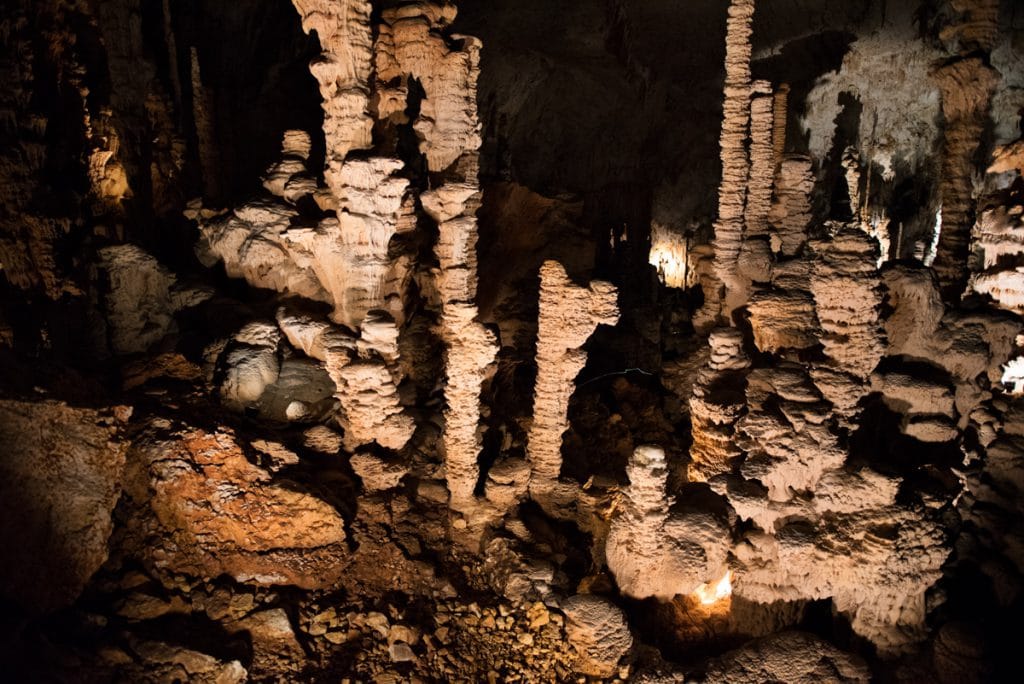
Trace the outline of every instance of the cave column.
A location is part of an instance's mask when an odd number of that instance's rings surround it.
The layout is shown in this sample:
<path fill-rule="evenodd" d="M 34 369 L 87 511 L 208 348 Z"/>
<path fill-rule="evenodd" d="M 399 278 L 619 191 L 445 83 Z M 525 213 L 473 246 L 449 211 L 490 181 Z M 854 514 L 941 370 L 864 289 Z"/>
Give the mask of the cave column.
<path fill-rule="evenodd" d="M 961 13 L 958 20 L 945 28 L 940 35 L 941 39 L 959 53 L 959 57 L 939 67 L 934 74 L 941 96 L 942 115 L 945 120 L 939 193 L 941 202 L 941 220 L 933 265 L 945 299 L 959 299 L 967 282 L 969 246 L 974 218 L 973 196 L 973 177 L 978 170 L 974 163 L 986 123 L 992 96 L 999 82 L 999 73 L 987 64 L 987 56 L 998 38 L 998 0 L 953 0 L 953 9 Z"/>
<path fill-rule="evenodd" d="M 431 188 L 420 196 L 424 210 L 438 225 L 438 240 L 434 250 L 439 262 L 434 281 L 441 310 L 439 331 L 445 347 L 445 420 L 442 435 L 443 454 L 451 508 L 477 524 L 487 517 L 486 506 L 473 495 L 480 477 L 478 460 L 482 447 L 481 390 L 499 348 L 495 335 L 477 320 L 477 213 L 481 200 L 478 175 L 481 138 L 476 98 L 481 44 L 476 38 L 454 35 L 447 39 L 442 36 L 457 14 L 454 6 L 448 3 L 416 2 L 384 10 L 376 47 L 376 114 L 379 119 L 408 124 L 406 113 L 413 78 L 423 89 L 419 115 L 412 123 L 428 171 L 436 176 Z"/>

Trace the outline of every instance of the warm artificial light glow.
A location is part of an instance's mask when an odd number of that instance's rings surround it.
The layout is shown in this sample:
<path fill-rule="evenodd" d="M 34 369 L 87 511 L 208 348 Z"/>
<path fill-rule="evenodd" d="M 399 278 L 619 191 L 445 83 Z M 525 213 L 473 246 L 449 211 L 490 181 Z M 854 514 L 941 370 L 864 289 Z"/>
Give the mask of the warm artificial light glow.
<path fill-rule="evenodd" d="M 657 269 L 659 278 L 666 286 L 674 288 L 685 288 L 687 271 L 686 266 L 686 251 L 684 245 L 664 244 L 656 244 L 651 247 L 649 254 L 649 263 Z"/>
<path fill-rule="evenodd" d="M 694 594 L 703 605 L 710 605 L 730 596 L 731 596 L 732 588 L 731 580 L 732 576 L 732 571 L 727 571 L 721 579 L 714 583 L 704 583 L 697 588 Z"/>

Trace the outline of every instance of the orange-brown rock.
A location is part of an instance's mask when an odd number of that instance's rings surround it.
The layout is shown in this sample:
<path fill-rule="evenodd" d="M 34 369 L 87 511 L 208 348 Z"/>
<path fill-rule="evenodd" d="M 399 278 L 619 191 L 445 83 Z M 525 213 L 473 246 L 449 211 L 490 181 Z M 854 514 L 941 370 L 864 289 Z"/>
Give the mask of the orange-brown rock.
<path fill-rule="evenodd" d="M 151 422 L 133 444 L 128 459 L 125 490 L 132 513 L 127 526 L 126 550 L 158 574 L 183 574 L 199 578 L 212 578 L 226 573 L 237 581 L 268 585 L 295 585 L 308 589 L 328 587 L 339 580 L 348 551 L 343 518 L 333 506 L 290 482 L 273 480 L 269 472 L 249 462 L 230 431 L 209 432 L 193 427 L 172 428 L 169 422 L 158 419 Z"/>

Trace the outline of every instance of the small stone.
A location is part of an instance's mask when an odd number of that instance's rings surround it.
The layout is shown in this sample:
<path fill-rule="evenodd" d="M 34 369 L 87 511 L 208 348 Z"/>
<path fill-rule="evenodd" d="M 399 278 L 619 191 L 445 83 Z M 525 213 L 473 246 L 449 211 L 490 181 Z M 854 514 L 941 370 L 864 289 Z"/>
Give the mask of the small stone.
<path fill-rule="evenodd" d="M 389 630 L 389 622 L 387 617 L 381 613 L 377 612 L 371 612 L 367 614 L 365 621 L 366 626 L 374 630 L 382 637 L 387 637 Z"/>
<path fill-rule="evenodd" d="M 388 647 L 389 656 L 393 662 L 407 662 L 415 660 L 415 655 L 410 646 L 403 642 L 395 642 Z"/>
<path fill-rule="evenodd" d="M 346 632 L 338 631 L 333 631 L 324 633 L 324 638 L 330 643 L 338 645 L 349 641 Z"/>
<path fill-rule="evenodd" d="M 387 637 L 389 644 L 400 641 L 414 646 L 419 640 L 420 636 L 419 631 L 414 628 L 404 625 L 395 625 L 390 628 Z"/>
<path fill-rule="evenodd" d="M 534 638 L 532 634 L 528 633 L 521 633 L 517 636 L 517 640 L 522 644 L 528 646 L 532 646 L 534 643 Z"/>

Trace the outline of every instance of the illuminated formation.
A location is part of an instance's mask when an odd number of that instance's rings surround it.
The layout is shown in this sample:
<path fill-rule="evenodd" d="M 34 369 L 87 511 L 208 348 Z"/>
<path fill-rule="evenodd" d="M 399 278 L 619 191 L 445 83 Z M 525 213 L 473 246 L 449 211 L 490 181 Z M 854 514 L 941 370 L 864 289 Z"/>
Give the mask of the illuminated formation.
<path fill-rule="evenodd" d="M 795 2 L 319 0 L 221 2 L 6 0 L 0 41 L 0 355 L 0 653 L 12 681 L 365 682 L 988 682 L 1020 679 L 1013 635 L 1021 631 L 1024 564 L 1024 48 L 1017 2 L 993 0 Z"/>
<path fill-rule="evenodd" d="M 543 501 L 558 487 L 562 463 L 562 436 L 568 426 L 567 410 L 575 379 L 586 363 L 586 352 L 581 348 L 599 324 L 613 325 L 618 321 L 617 291 L 609 282 L 595 281 L 585 288 L 571 283 L 560 263 L 548 261 L 542 265 L 540 273 L 540 295 L 536 358 L 538 365 L 537 382 L 534 390 L 533 423 L 528 438 L 528 454 L 530 465 L 530 490 L 532 498 Z"/>

